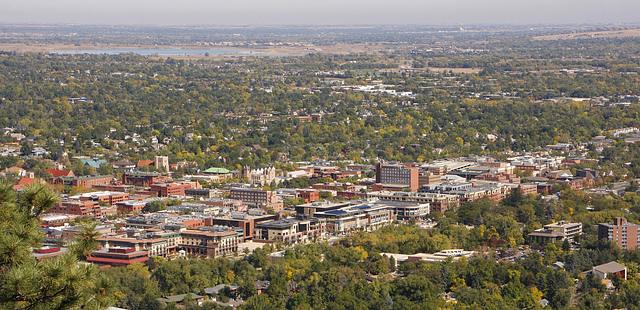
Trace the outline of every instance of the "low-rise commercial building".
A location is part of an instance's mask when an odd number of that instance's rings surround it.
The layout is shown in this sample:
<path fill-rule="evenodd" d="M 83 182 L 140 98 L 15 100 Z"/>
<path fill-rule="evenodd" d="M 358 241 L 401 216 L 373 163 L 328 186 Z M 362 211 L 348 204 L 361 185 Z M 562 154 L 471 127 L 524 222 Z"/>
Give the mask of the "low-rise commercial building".
<path fill-rule="evenodd" d="M 425 192 L 438 193 L 445 194 L 456 195 L 461 202 L 474 201 L 486 198 L 495 201 L 501 201 L 511 192 L 511 188 L 507 185 L 498 183 L 488 182 L 477 183 L 453 182 L 445 183 L 432 186 L 423 187 L 420 191 Z"/>
<path fill-rule="evenodd" d="M 314 216 L 325 221 L 328 233 L 336 235 L 344 235 L 356 231 L 372 231 L 389 224 L 393 222 L 395 218 L 393 210 L 387 205 L 363 203 L 338 209 L 323 211 L 319 212 L 315 212 Z"/>
<path fill-rule="evenodd" d="M 342 202 L 336 202 L 320 201 L 309 203 L 295 206 L 296 216 L 300 218 L 308 218 L 313 217 L 316 212 L 320 212 L 333 210 L 343 208 L 357 203 L 352 201 Z"/>
<path fill-rule="evenodd" d="M 141 212 L 143 210 L 147 203 L 146 201 L 126 200 L 128 201 L 124 201 L 116 203 L 117 210 L 118 214 L 128 215 L 133 214 L 137 214 Z"/>
<path fill-rule="evenodd" d="M 408 262 L 422 261 L 425 262 L 442 262 L 451 259 L 455 261 L 464 258 L 468 258 L 476 254 L 474 251 L 466 251 L 462 249 L 450 249 L 431 254 L 423 253 L 419 253 L 411 255 L 394 253 L 380 253 L 380 255 L 388 257 L 393 257 L 397 266 L 399 263 Z"/>
<path fill-rule="evenodd" d="M 399 201 L 379 201 L 375 204 L 382 204 L 387 206 L 394 212 L 396 220 L 401 221 L 417 221 L 426 218 L 430 213 L 430 204 L 428 203 L 407 202 Z"/>
<path fill-rule="evenodd" d="M 259 240 L 282 243 L 287 245 L 292 244 L 306 243 L 312 241 L 323 239 L 326 235 L 326 225 L 324 221 L 314 218 L 302 220 L 290 218 L 292 219 L 286 219 L 263 222 L 256 224 L 255 236 L 254 240 Z"/>
<path fill-rule="evenodd" d="M 125 172 L 122 177 L 122 183 L 126 185 L 130 185 L 144 187 L 148 187 L 156 183 L 161 183 L 168 180 L 168 178 L 161 175 L 161 174 L 154 172 L 150 172 L 135 171 L 131 172 Z"/>
<path fill-rule="evenodd" d="M 68 177 L 55 177 L 51 179 L 51 183 L 55 185 L 61 185 L 65 186 L 87 188 L 91 188 L 96 185 L 107 185 L 111 183 L 114 178 L 111 176 L 72 176 Z"/>
<path fill-rule="evenodd" d="M 454 209 L 458 207 L 460 202 L 458 196 L 454 195 L 435 193 L 426 193 L 388 192 L 370 192 L 366 194 L 367 198 L 376 198 L 385 201 L 399 201 L 404 202 L 427 203 L 430 205 L 430 212 L 443 212 L 449 209 Z"/>
<path fill-rule="evenodd" d="M 572 242 L 573 242 L 576 237 L 582 235 L 582 223 L 571 223 L 563 221 L 559 222 L 545 225 L 543 228 L 536 230 L 528 235 L 529 238 L 532 243 L 543 244 L 554 242 L 561 242 L 566 240 Z"/>
<path fill-rule="evenodd" d="M 158 197 L 165 197 L 186 196 L 186 190 L 192 188 L 192 185 L 189 183 L 182 183 L 172 182 L 170 183 L 156 183 L 151 185 L 150 188 L 151 191 L 156 192 Z"/>
<path fill-rule="evenodd" d="M 247 188 L 235 187 L 230 190 L 230 198 L 242 201 L 247 204 L 266 209 L 271 209 L 276 212 L 278 212 L 282 210 L 284 206 L 282 200 L 277 196 L 275 192 L 271 191 L 267 191 L 255 188 Z"/>
<path fill-rule="evenodd" d="M 129 199 L 129 194 L 122 192 L 103 191 L 99 192 L 95 192 L 85 193 L 75 196 L 69 198 L 76 199 L 83 201 L 93 201 L 99 204 L 104 205 L 114 205 L 121 202 L 125 201 Z"/>
<path fill-rule="evenodd" d="M 93 201 L 67 200 L 58 203 L 52 208 L 47 212 L 61 214 L 74 215 L 84 217 L 102 218 L 102 214 L 101 209 L 99 204 Z"/>
<path fill-rule="evenodd" d="M 184 230 L 180 232 L 181 238 L 180 249 L 185 251 L 186 255 L 210 257 L 216 257 L 230 255 L 237 253 L 238 245 L 243 239 L 241 234 L 232 229 L 216 227 L 214 230 Z"/>
<path fill-rule="evenodd" d="M 203 188 L 187 188 L 189 189 L 185 189 L 185 195 L 192 197 L 196 199 L 205 199 L 218 198 L 222 196 L 221 192 L 213 189 Z"/>
<path fill-rule="evenodd" d="M 104 265 L 117 267 L 118 266 L 126 266 L 135 263 L 146 263 L 149 259 L 148 251 L 137 251 L 132 248 L 126 248 L 110 247 L 112 248 L 93 251 L 87 258 L 87 262 L 93 263 L 99 265 Z"/>
<path fill-rule="evenodd" d="M 163 238 L 145 238 L 137 239 L 133 238 L 111 237 L 101 237 L 97 239 L 103 249 L 118 248 L 130 248 L 136 251 L 147 251 L 149 257 L 168 257 L 174 255 L 176 252 L 176 246 L 170 247 L 167 239 Z"/>
<path fill-rule="evenodd" d="M 607 279 L 612 279 L 613 277 L 617 277 L 623 280 L 627 280 L 627 272 L 628 270 L 626 266 L 614 261 L 600 265 L 592 267 L 592 273 L 597 277 L 602 280 Z"/>
<path fill-rule="evenodd" d="M 317 201 L 320 199 L 320 195 L 318 190 L 308 189 L 298 189 L 297 191 L 296 189 L 297 196 L 302 199 L 305 203 L 309 203 Z"/>

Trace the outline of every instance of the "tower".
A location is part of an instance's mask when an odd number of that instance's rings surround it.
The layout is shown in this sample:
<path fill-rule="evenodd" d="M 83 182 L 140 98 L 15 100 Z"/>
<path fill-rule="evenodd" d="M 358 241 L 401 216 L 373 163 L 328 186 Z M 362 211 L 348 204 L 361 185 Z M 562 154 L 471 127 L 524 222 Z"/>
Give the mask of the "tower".
<path fill-rule="evenodd" d="M 167 156 L 156 156 L 155 159 L 155 168 L 159 171 L 169 172 L 169 160 Z"/>

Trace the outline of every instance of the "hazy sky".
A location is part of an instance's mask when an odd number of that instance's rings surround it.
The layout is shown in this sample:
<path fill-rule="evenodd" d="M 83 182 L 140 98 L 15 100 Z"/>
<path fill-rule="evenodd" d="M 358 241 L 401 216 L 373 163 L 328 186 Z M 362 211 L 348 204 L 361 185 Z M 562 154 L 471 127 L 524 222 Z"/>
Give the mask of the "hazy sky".
<path fill-rule="evenodd" d="M 573 23 L 631 23 L 640 22 L 640 0 L 0 0 L 0 23 L 68 23 L 91 24 L 150 24 L 173 25 L 190 24 L 213 25 L 317 24 L 488 24 Z"/>

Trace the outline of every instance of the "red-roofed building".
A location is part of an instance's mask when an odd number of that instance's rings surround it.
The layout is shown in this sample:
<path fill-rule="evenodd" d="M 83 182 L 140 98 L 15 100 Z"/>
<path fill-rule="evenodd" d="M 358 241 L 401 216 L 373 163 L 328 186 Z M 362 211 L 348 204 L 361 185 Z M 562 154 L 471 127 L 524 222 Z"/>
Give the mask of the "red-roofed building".
<path fill-rule="evenodd" d="M 56 177 L 71 177 L 75 176 L 75 175 L 72 170 L 51 169 L 50 169 L 47 169 L 46 172 L 55 178 Z"/>
<path fill-rule="evenodd" d="M 36 184 L 40 182 L 39 180 L 34 178 L 23 177 L 19 179 L 19 180 L 13 187 L 14 190 L 19 191 L 23 190 L 27 187 L 33 184 Z"/>
<path fill-rule="evenodd" d="M 139 160 L 136 165 L 136 168 L 139 169 L 147 167 L 151 167 L 155 165 L 155 161 L 153 160 Z"/>

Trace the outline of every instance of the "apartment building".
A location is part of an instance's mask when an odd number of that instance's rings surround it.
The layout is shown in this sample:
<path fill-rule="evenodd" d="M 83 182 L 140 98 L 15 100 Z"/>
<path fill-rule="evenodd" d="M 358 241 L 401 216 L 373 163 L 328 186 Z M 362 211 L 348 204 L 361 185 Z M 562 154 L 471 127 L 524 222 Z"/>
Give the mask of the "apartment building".
<path fill-rule="evenodd" d="M 638 236 L 638 224 L 629 223 L 625 218 L 619 217 L 614 220 L 612 224 L 606 223 L 602 223 L 598 225 L 598 235 L 599 239 L 604 239 L 608 240 L 622 249 L 627 250 L 634 250 L 638 248 L 639 241 Z"/>

